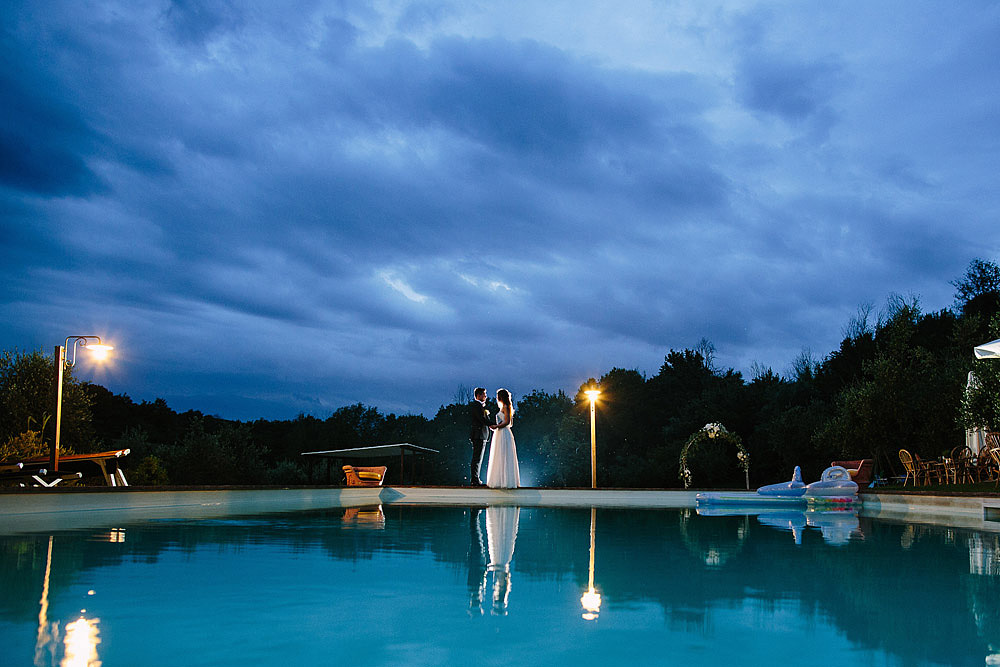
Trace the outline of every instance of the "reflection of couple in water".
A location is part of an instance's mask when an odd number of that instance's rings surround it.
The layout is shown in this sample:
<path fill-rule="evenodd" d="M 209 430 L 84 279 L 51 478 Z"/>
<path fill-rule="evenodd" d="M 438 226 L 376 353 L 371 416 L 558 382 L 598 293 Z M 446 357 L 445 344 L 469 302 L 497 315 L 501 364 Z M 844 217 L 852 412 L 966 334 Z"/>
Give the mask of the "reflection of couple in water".
<path fill-rule="evenodd" d="M 510 565 L 513 555 L 519 520 L 519 507 L 486 507 L 487 550 L 484 550 L 480 520 L 482 508 L 471 508 L 468 584 L 470 595 L 470 612 L 483 613 L 483 601 L 492 576 L 493 581 L 491 613 L 495 615 L 506 615 L 511 584 L 510 579 Z"/>

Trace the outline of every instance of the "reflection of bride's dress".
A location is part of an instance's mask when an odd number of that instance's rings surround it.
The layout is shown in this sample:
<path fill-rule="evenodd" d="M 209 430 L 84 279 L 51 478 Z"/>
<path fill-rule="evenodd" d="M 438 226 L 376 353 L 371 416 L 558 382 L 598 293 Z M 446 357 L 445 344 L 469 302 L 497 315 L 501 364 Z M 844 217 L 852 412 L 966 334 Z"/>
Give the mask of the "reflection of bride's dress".
<path fill-rule="evenodd" d="M 491 507 L 486 508 L 486 520 L 489 561 L 487 576 L 491 574 L 494 578 L 493 595 L 493 612 L 505 615 L 510 591 L 510 562 L 513 556 L 519 520 L 519 507 Z"/>
<path fill-rule="evenodd" d="M 515 442 L 509 423 L 506 427 L 494 429 L 491 443 L 486 483 L 489 488 L 517 488 L 519 484 L 519 470 Z M 502 419 L 502 414 L 497 414 L 498 422 Z"/>

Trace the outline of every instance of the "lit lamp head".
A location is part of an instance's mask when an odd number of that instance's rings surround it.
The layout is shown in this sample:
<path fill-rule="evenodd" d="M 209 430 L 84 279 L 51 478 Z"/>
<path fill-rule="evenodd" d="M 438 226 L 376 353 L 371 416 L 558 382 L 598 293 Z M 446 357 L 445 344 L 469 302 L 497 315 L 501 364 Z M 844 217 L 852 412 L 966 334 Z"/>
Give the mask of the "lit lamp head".
<path fill-rule="evenodd" d="M 601 393 L 601 391 L 596 389 L 591 389 L 584 392 L 588 397 L 591 402 L 594 402 Z"/>
<path fill-rule="evenodd" d="M 112 346 L 99 343 L 95 344 L 84 344 L 85 348 L 90 352 L 93 359 L 97 361 L 102 361 L 106 360 L 110 351 L 115 348 Z"/>
<path fill-rule="evenodd" d="M 99 336 L 86 335 L 84 336 L 73 336 L 67 337 L 63 347 L 65 359 L 64 360 L 66 367 L 73 367 L 76 362 L 76 352 L 78 346 L 87 349 L 95 361 L 102 361 L 106 360 L 110 351 L 114 349 L 113 346 L 104 344 Z"/>

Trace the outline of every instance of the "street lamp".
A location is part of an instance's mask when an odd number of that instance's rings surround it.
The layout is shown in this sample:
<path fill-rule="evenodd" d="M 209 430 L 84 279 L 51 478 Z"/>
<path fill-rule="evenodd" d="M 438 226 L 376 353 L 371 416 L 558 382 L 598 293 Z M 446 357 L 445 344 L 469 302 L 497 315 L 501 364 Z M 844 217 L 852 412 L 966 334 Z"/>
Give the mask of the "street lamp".
<path fill-rule="evenodd" d="M 55 433 L 52 447 L 50 453 L 50 472 L 54 473 L 58 471 L 59 454 L 61 431 L 62 394 L 64 370 L 73 367 L 76 362 L 76 351 L 78 346 L 88 349 L 96 360 L 104 360 L 113 347 L 102 343 L 101 338 L 95 335 L 71 336 L 66 338 L 64 345 L 55 347 L 55 388 L 56 398 Z M 72 356 L 67 359 L 67 350 L 70 346 L 72 340 Z"/>
<path fill-rule="evenodd" d="M 588 397 L 590 401 L 591 444 L 592 485 L 592 489 L 596 489 L 596 437 L 595 404 L 597 397 L 602 393 L 595 388 L 584 392 Z"/>

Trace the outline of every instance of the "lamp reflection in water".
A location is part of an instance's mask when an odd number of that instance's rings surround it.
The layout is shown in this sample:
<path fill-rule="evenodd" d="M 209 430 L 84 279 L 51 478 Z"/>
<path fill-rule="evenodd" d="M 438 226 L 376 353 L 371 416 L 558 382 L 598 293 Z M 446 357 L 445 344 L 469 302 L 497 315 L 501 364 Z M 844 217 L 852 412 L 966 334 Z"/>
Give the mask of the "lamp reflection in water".
<path fill-rule="evenodd" d="M 582 596 L 580 601 L 584 611 L 581 617 L 585 620 L 596 620 L 599 615 L 601 603 L 601 595 L 595 590 L 594 581 L 595 559 L 595 538 L 596 508 L 592 506 L 591 511 L 590 536 L 590 549 L 589 568 L 588 589 Z"/>
<path fill-rule="evenodd" d="M 97 651 L 97 646 L 100 642 L 98 627 L 99 619 L 87 619 L 82 616 L 66 626 L 65 652 L 59 667 L 100 667 L 101 663 Z"/>
<path fill-rule="evenodd" d="M 54 537 L 50 536 L 48 544 L 38 623 L 38 630 L 33 664 L 37 667 L 52 667 L 58 664 L 61 667 L 102 667 L 97 651 L 97 645 L 101 642 L 98 628 L 99 618 L 87 619 L 84 615 L 87 610 L 81 610 L 79 618 L 65 626 L 61 659 L 59 659 L 60 639 L 60 626 L 59 621 L 50 622 L 48 618 L 49 600 L 49 586 L 52 567 L 52 558 Z"/>

